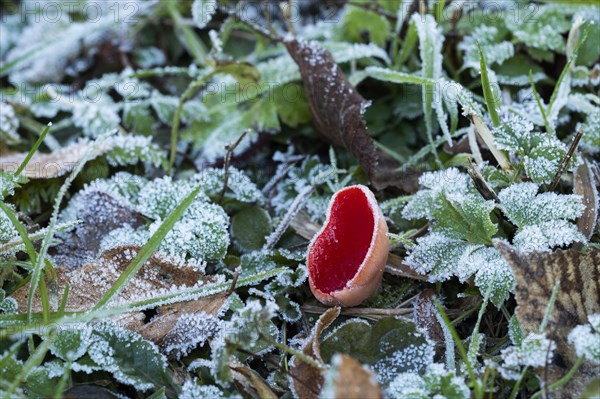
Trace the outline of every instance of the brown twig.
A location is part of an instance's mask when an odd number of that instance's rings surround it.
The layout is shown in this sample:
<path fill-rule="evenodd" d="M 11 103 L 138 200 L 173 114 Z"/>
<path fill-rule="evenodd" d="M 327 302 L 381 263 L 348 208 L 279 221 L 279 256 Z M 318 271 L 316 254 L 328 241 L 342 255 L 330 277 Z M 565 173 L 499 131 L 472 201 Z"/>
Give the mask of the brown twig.
<path fill-rule="evenodd" d="M 236 287 L 240 272 L 240 270 L 238 267 L 235 271 L 231 284 L 229 288 L 225 294 L 226 297 L 229 297 L 234 291 Z"/>
<path fill-rule="evenodd" d="M 410 314 L 413 312 L 413 308 L 393 308 L 389 309 L 375 308 L 345 308 L 341 310 L 341 315 L 352 316 L 389 316 L 394 317 L 394 316 Z M 302 308 L 305 312 L 315 314 L 322 314 L 330 308 L 312 305 L 303 305 Z"/>
<path fill-rule="evenodd" d="M 223 187 L 219 196 L 217 203 L 221 204 L 225 194 L 227 187 L 228 180 L 229 176 L 229 168 L 232 156 L 235 149 L 241 142 L 247 134 L 249 130 L 245 130 L 233 145 L 226 145 L 225 148 L 227 152 L 225 157 L 224 170 L 224 174 Z"/>
<path fill-rule="evenodd" d="M 572 143 L 564 157 L 559 168 L 554 177 L 549 187 L 548 191 L 554 191 L 558 184 L 563 173 L 571 159 L 583 135 L 583 129 L 581 125 L 573 139 Z"/>
<path fill-rule="evenodd" d="M 492 200 L 498 203 L 501 203 L 498 197 L 494 191 L 487 183 L 479 172 L 475 167 L 473 160 L 470 160 L 470 165 L 468 168 L 468 172 L 473 182 L 475 187 L 483 197 L 487 200 Z"/>

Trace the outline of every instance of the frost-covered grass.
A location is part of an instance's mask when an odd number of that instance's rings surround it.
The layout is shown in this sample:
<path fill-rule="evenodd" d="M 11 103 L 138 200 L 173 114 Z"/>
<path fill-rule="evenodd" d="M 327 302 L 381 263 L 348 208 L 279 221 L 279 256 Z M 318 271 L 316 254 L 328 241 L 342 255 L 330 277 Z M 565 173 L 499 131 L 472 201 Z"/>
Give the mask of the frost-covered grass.
<path fill-rule="evenodd" d="M 441 1 L 383 0 L 328 6 L 316 1 L 238 3 L 211 0 L 3 2 L 0 11 L 0 396 L 9 398 L 78 396 L 84 388 L 93 396 L 172 398 L 302 397 L 331 397 L 346 366 L 340 352 L 356 359 L 385 398 L 539 397 L 585 377 L 580 370 L 599 365 L 600 314 L 589 314 L 561 337 L 544 328 L 551 312 L 564 312 L 559 285 L 541 288 L 553 296 L 548 309 L 537 309 L 543 328 L 535 330 L 518 318 L 529 303 L 515 303 L 515 276 L 501 248 L 517 251 L 522 258 L 564 250 L 598 251 L 598 192 L 600 140 L 600 5 L 591 1 Z M 343 97 L 332 107 L 308 96 L 298 67 L 278 38 L 294 36 L 330 50 L 337 67 L 369 102 L 363 117 L 376 146 L 401 164 L 390 187 L 376 193 L 390 230 L 392 257 L 379 292 L 355 309 L 345 309 L 336 320 L 316 321 L 326 310 L 309 292 L 305 262 L 307 243 L 323 222 L 330 196 L 350 184 L 370 184 L 363 158 L 360 162 L 341 146 L 331 146 L 315 129 L 312 119 L 324 109 L 343 122 L 349 114 Z M 328 132 L 346 145 L 354 139 L 353 132 Z M 600 298 L 582 298 L 583 306 L 593 307 Z M 89 276 L 101 276 L 90 285 Z"/>

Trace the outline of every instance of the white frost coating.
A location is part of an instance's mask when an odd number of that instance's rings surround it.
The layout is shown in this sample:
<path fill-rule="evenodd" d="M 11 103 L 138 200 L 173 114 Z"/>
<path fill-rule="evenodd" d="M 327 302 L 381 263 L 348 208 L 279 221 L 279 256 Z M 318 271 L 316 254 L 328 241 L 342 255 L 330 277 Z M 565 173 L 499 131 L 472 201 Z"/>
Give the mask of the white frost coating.
<path fill-rule="evenodd" d="M 458 377 L 452 372 L 446 370 L 442 364 L 435 363 L 430 365 L 426 372 L 421 376 L 415 373 L 401 373 L 390 383 L 386 391 L 388 397 L 394 399 L 427 399 L 431 398 L 438 399 L 444 399 L 447 397 L 440 393 L 452 393 L 452 399 L 466 399 L 470 398 L 470 390 L 462 377 Z"/>
<path fill-rule="evenodd" d="M 210 385 L 199 385 L 196 379 L 192 380 L 188 380 L 183 384 L 179 399 L 216 399 L 235 398 L 240 396 L 233 396 L 225 395 L 218 386 Z"/>
<path fill-rule="evenodd" d="M 516 380 L 520 378 L 522 367 L 543 367 L 552 362 L 554 351 L 556 348 L 556 344 L 547 338 L 545 333 L 530 333 L 519 346 L 512 346 L 502 350 L 501 353 L 502 363 L 499 368 L 500 373 L 504 379 L 512 380 Z"/>
<path fill-rule="evenodd" d="M 0 102 L 0 143 L 4 142 L 11 143 L 15 143 L 21 141 L 17 131 L 19 127 L 19 120 L 16 115 L 12 106 L 5 102 Z"/>
<path fill-rule="evenodd" d="M 17 237 L 18 233 L 16 229 L 10 220 L 7 214 L 0 208 L 0 241 L 9 241 L 13 238 Z M 7 206 L 12 209 L 12 207 L 9 203 Z"/>
<path fill-rule="evenodd" d="M 223 322 L 213 315 L 203 312 L 192 314 L 183 314 L 166 337 L 162 346 L 165 353 L 175 353 L 177 359 L 187 355 L 190 351 L 199 346 L 204 346 L 207 340 L 217 334 L 221 329 Z"/>
<path fill-rule="evenodd" d="M 584 325 L 579 325 L 572 330 L 568 336 L 568 342 L 573 346 L 578 357 L 584 356 L 589 361 L 596 365 L 600 365 L 600 314 L 596 314 L 588 316 L 589 323 Z"/>

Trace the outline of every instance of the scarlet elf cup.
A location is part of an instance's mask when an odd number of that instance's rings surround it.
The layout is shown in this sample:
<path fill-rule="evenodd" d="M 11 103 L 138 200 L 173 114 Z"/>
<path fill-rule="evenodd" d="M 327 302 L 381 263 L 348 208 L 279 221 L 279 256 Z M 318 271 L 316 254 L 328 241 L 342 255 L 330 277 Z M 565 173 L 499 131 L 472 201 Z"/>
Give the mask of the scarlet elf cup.
<path fill-rule="evenodd" d="M 337 305 L 345 307 L 356 306 L 374 293 L 380 285 L 389 251 L 388 226 L 373 193 L 364 185 L 353 185 L 345 188 L 334 194 L 329 203 L 324 225 L 311 241 L 308 251 L 307 264 L 311 291 L 320 302 L 329 305 Z"/>

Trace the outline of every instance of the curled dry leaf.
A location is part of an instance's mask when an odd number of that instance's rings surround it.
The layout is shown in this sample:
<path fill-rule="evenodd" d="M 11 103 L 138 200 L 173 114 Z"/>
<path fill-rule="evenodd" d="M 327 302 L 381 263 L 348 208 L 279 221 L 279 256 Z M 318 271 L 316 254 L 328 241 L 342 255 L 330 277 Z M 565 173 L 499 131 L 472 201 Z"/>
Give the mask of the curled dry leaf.
<path fill-rule="evenodd" d="M 560 281 L 557 297 L 545 331 L 550 339 L 554 340 L 557 346 L 557 353 L 548 371 L 548 382 L 551 383 L 564 376 L 576 361 L 576 355 L 572 347 L 567 342 L 567 336 L 575 326 L 587 323 L 589 315 L 600 313 L 600 250 L 592 248 L 583 254 L 573 250 L 557 250 L 545 253 L 521 254 L 502 242 L 498 241 L 494 244 L 501 252 L 511 267 L 515 278 L 515 294 L 517 305 L 516 314 L 525 333 L 538 333 L 555 284 Z M 597 376 L 597 367 L 584 363 L 570 382 L 554 393 L 557 398 L 567 398 L 578 397 L 592 377 Z"/>
<path fill-rule="evenodd" d="M 320 370 L 309 364 L 297 358 L 293 358 L 292 365 L 290 372 L 290 383 L 296 395 L 300 399 L 311 399 L 318 398 L 323 386 L 324 378 Z M 320 364 L 324 364 L 320 354 L 320 334 L 340 315 L 340 307 L 335 307 L 329 309 L 320 316 L 310 336 L 305 343 L 301 353 L 313 359 Z"/>
<path fill-rule="evenodd" d="M 333 368 L 328 371 L 322 397 L 330 398 L 359 399 L 377 399 L 382 397 L 380 389 L 375 377 L 370 371 L 366 369 L 356 360 L 345 354 L 336 354 L 332 359 Z"/>
<path fill-rule="evenodd" d="M 369 134 L 363 115 L 369 103 L 358 93 L 335 62 L 330 52 L 313 42 L 310 43 L 293 38 L 283 41 L 289 53 L 299 67 L 305 91 L 316 129 L 331 144 L 344 147 L 355 156 L 368 175 L 373 186 L 379 190 L 390 186 L 399 188 L 405 191 L 414 192 L 418 188 L 417 175 L 413 173 L 406 177 L 400 170 L 400 164 L 380 148 L 376 144 Z"/>
<path fill-rule="evenodd" d="M 598 217 L 599 197 L 598 193 L 597 182 L 589 164 L 585 162 L 576 169 L 574 176 L 574 189 L 575 193 L 582 196 L 583 203 L 585 207 L 583 213 L 577 222 L 579 231 L 588 239 L 592 236 L 595 227 L 598 221 Z"/>
<path fill-rule="evenodd" d="M 267 383 L 263 379 L 260 375 L 250 368 L 240 364 L 240 365 L 231 366 L 232 374 L 236 386 L 240 392 L 244 392 L 248 395 L 247 397 L 266 399 L 277 399 L 278 397 L 271 389 Z"/>

